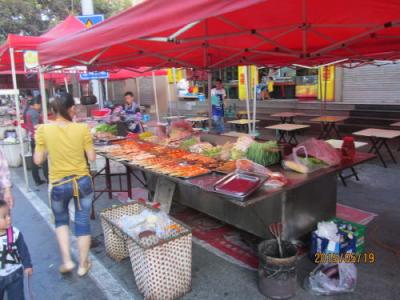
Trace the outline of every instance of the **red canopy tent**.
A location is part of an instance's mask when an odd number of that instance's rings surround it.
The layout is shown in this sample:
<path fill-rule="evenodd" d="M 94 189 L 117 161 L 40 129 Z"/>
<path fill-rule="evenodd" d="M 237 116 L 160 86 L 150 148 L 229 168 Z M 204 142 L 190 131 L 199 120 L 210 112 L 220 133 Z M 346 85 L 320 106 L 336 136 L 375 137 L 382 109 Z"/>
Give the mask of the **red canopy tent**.
<path fill-rule="evenodd" d="M 195 0 L 183 2 L 179 0 L 148 0 L 84 32 L 75 34 L 65 38 L 42 44 L 40 48 L 40 61 L 45 65 L 57 65 L 68 66 L 80 64 L 96 69 L 106 69 L 112 67 L 121 67 L 150 66 L 155 69 L 159 68 L 180 66 L 192 68 L 210 69 L 236 65 L 258 65 L 281 66 L 296 64 L 309 66 L 342 62 L 367 62 L 377 59 L 395 59 L 400 57 L 400 1 L 352 0 L 323 1 L 315 0 Z M 255 120 L 255 100 L 252 113 Z"/>
<path fill-rule="evenodd" d="M 17 82 L 16 71 L 20 72 L 24 70 L 24 65 L 23 52 L 27 50 L 37 50 L 38 44 L 78 31 L 82 30 L 86 27 L 82 23 L 73 16 L 69 16 L 65 20 L 43 35 L 39 37 L 25 36 L 13 35 L 9 35 L 6 42 L 0 46 L 0 71 L 11 71 L 14 90 L 17 90 Z M 20 124 L 20 115 L 19 100 L 18 96 L 15 96 L 18 125 L 18 129 L 21 148 L 21 155 L 23 158 L 24 175 L 27 189 L 29 185 L 22 136 L 22 130 Z M 42 100 L 45 104 L 45 97 L 43 92 L 42 95 Z M 47 112 L 43 118 L 47 119 Z M 45 110 L 46 105 L 43 105 L 43 109 Z M 43 83 L 43 90 L 44 88 L 44 81 Z"/>
<path fill-rule="evenodd" d="M 152 76 L 152 72 L 146 71 L 149 68 L 143 67 L 137 69 L 137 71 L 129 71 L 131 70 L 122 69 L 116 72 L 110 71 L 109 74 L 109 80 L 113 81 L 116 80 L 123 80 L 140 77 L 148 77 Z M 167 75 L 167 71 L 165 70 L 158 70 L 154 72 L 156 76 L 160 76 Z"/>
<path fill-rule="evenodd" d="M 23 53 L 24 50 L 37 50 L 39 44 L 59 38 L 76 32 L 81 31 L 86 28 L 83 23 L 79 21 L 76 17 L 70 15 L 62 22 L 57 25 L 47 32 L 40 36 L 23 36 L 19 35 L 9 34 L 7 39 L 5 43 L 0 46 L 0 70 L 11 70 L 10 52 L 8 51 L 12 48 L 16 52 L 14 53 L 16 68 L 18 70 L 24 70 L 24 66 Z"/>
<path fill-rule="evenodd" d="M 195 0 L 183 2 L 179 0 L 148 0 L 88 30 L 60 39 L 45 43 L 40 46 L 40 59 L 43 64 L 71 65 L 84 64 L 99 68 L 137 66 L 152 66 L 156 68 L 171 66 L 181 66 L 197 68 L 214 68 L 242 64 L 273 65 L 307 64 L 314 65 L 348 59 L 355 61 L 366 61 L 376 59 L 393 59 L 399 57 L 400 43 L 400 1 L 350 0 L 325 1 L 313 0 Z"/>

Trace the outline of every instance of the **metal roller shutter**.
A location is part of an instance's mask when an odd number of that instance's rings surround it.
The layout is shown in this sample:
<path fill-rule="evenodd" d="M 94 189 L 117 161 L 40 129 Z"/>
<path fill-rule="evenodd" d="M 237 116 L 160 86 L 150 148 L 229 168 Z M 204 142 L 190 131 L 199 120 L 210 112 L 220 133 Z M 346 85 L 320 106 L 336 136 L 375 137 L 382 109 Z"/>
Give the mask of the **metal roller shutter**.
<path fill-rule="evenodd" d="M 150 106 L 154 104 L 154 99 L 153 86 L 152 77 L 142 77 L 139 82 L 140 92 L 140 104 L 146 106 Z"/>
<path fill-rule="evenodd" d="M 378 67 L 376 66 L 367 66 L 351 69 L 344 69 L 343 78 L 343 102 L 360 103 L 374 103 L 378 104 L 387 103 L 393 103 L 400 104 L 400 64 L 393 64 Z"/>

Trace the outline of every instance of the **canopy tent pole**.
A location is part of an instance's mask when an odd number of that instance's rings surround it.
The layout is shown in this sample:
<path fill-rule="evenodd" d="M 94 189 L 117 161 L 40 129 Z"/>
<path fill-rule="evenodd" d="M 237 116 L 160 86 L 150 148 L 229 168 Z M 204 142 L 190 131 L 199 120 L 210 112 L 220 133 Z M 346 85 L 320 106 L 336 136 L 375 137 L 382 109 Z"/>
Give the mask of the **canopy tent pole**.
<path fill-rule="evenodd" d="M 78 85 L 77 83 L 78 89 L 78 95 L 79 99 L 80 99 L 82 95 L 81 94 L 81 84 L 79 78 L 80 80 L 79 75 L 80 74 L 75 74 L 75 80 L 76 78 Z"/>
<path fill-rule="evenodd" d="M 22 158 L 23 167 L 26 190 L 29 191 L 29 182 L 26 162 L 25 157 L 24 145 L 23 141 L 21 124 L 20 113 L 20 109 L 19 92 L 17 95 L 17 93 L 14 95 L 16 108 L 17 123 L 17 127 L 20 146 L 20 154 Z M 17 92 L 18 89 L 17 85 L 16 70 L 15 63 L 14 50 L 15 49 L 11 48 L 9 49 L 12 73 L 13 89 Z"/>
<path fill-rule="evenodd" d="M 257 102 L 256 104 L 257 96 L 257 81 L 258 73 L 254 74 L 254 82 L 253 80 L 254 87 L 253 104 L 253 135 L 255 135 L 256 131 L 256 108 Z M 258 72 L 258 69 L 256 65 L 254 68 L 255 72 Z"/>
<path fill-rule="evenodd" d="M 177 95 L 177 89 L 176 74 L 176 69 L 174 68 L 172 68 L 173 81 L 174 87 L 174 94 L 176 98 Z"/>
<path fill-rule="evenodd" d="M 141 104 L 140 89 L 140 77 L 137 77 L 136 80 L 136 89 L 138 102 L 139 106 Z"/>
<path fill-rule="evenodd" d="M 248 72 L 248 68 L 249 67 L 245 66 L 244 74 L 245 84 L 246 100 L 246 104 L 247 118 L 250 123 L 250 114 L 249 93 L 249 87 Z M 251 125 L 249 122 L 248 127 L 248 132 L 250 135 L 251 131 Z"/>
<path fill-rule="evenodd" d="M 208 84 L 207 89 L 208 87 L 208 119 L 208 125 L 210 131 L 212 127 L 212 101 L 211 92 L 212 78 L 212 74 L 209 70 L 207 73 L 208 77 Z"/>
<path fill-rule="evenodd" d="M 107 103 L 109 98 L 108 93 L 108 81 L 107 77 L 104 81 L 105 89 L 105 100 Z M 101 108 L 104 108 L 104 100 L 103 103 L 103 107 Z"/>
<path fill-rule="evenodd" d="M 69 93 L 68 80 L 64 74 L 64 81 L 66 92 Z"/>
<path fill-rule="evenodd" d="M 170 115 L 171 111 L 171 103 L 172 99 L 171 98 L 171 94 L 169 82 L 168 76 L 165 76 L 166 80 L 167 94 L 168 108 L 168 112 Z"/>
<path fill-rule="evenodd" d="M 327 102 L 326 104 L 327 96 L 327 80 L 328 78 L 327 73 L 329 69 L 326 68 L 330 68 L 325 66 L 323 68 L 324 84 L 324 113 L 326 113 L 326 108 Z"/>
<path fill-rule="evenodd" d="M 177 91 L 176 74 L 176 69 L 174 68 L 172 68 L 173 84 L 173 93 L 174 101 L 177 100 Z M 176 112 L 174 112 L 178 115 L 180 114 L 179 111 L 179 107 L 177 102 L 176 104 Z"/>
<path fill-rule="evenodd" d="M 153 87 L 154 97 L 155 105 L 157 121 L 159 124 L 160 120 L 159 115 L 158 100 L 157 93 L 156 82 L 155 73 L 153 70 L 152 73 Z"/>
<path fill-rule="evenodd" d="M 46 123 L 48 122 L 48 113 L 47 108 L 46 93 L 44 76 L 43 67 L 39 67 L 39 74 L 40 88 L 41 100 L 42 106 L 43 122 Z"/>

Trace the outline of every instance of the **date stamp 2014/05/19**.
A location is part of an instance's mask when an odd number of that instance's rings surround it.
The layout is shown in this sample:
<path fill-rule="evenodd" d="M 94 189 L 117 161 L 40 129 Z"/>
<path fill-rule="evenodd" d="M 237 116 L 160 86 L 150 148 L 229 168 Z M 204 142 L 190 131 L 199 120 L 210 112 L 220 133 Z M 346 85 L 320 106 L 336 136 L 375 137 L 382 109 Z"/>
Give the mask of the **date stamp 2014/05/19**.
<path fill-rule="evenodd" d="M 319 264 L 336 263 L 375 263 L 376 261 L 376 257 L 375 253 L 371 252 L 366 252 L 361 254 L 351 253 L 340 254 L 330 253 L 326 254 L 326 253 L 317 252 L 315 255 L 315 263 Z"/>

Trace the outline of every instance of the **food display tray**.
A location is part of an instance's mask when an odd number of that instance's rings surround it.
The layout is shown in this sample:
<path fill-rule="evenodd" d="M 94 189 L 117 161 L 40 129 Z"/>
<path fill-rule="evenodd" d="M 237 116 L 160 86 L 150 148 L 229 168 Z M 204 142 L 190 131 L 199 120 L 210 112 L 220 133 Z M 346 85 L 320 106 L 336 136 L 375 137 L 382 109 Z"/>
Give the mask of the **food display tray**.
<path fill-rule="evenodd" d="M 211 174 L 212 173 L 211 169 L 210 171 L 200 174 L 192 176 L 174 176 L 176 177 L 184 179 L 192 179 L 207 175 Z"/>
<path fill-rule="evenodd" d="M 214 184 L 214 191 L 223 195 L 236 198 L 237 200 L 244 201 L 247 197 L 260 188 L 263 183 L 267 180 L 267 177 L 252 173 L 246 172 L 236 173 L 231 173 L 224 177 L 220 180 Z"/>
<path fill-rule="evenodd" d="M 126 139 L 126 137 L 118 136 L 117 137 L 106 139 L 105 138 L 101 139 L 96 139 L 94 143 L 94 144 L 98 146 L 99 145 L 108 145 L 114 142 L 121 141 Z"/>

